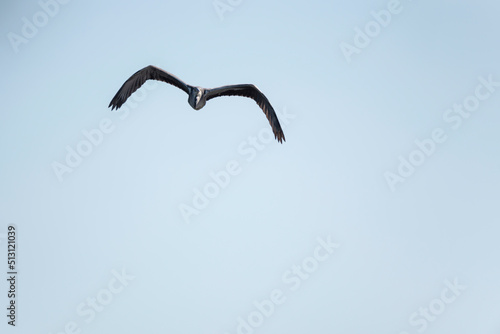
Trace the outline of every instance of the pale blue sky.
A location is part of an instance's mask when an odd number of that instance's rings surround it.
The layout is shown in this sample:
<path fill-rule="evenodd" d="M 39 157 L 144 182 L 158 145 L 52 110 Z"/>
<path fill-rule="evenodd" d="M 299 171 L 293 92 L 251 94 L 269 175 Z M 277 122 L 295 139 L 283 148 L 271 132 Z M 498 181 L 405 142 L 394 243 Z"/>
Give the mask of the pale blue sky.
<path fill-rule="evenodd" d="M 50 0 L 0 4 L 2 92 L 0 151 L 4 163 L 0 164 L 0 257 L 5 261 L 5 234 L 10 223 L 18 227 L 19 270 L 18 326 L 13 331 L 4 319 L 0 325 L 6 332 L 51 333 L 78 331 L 82 333 L 242 333 L 240 316 L 253 333 L 499 333 L 500 327 L 499 213 L 500 161 L 498 157 L 500 95 L 499 3 L 492 1 L 378 1 L 284 2 L 221 0 L 217 4 L 232 7 L 219 16 L 212 1 L 83 2 L 74 0 L 56 6 Z M 235 96 L 211 100 L 198 113 L 189 106 L 185 92 L 163 83 L 147 85 L 116 113 L 106 107 L 128 76 L 150 63 L 173 73 L 189 84 L 210 87 L 236 83 L 254 83 L 268 96 L 280 118 L 287 142 L 266 141 L 269 123 L 253 101 Z M 360 46 L 348 61 L 340 45 L 356 47 L 357 31 L 379 26 L 366 48 Z M 448 109 L 467 102 L 472 110 L 456 130 L 443 117 Z M 281 303 L 260 324 L 257 305 L 273 293 L 282 293 Z M 415 141 L 428 142 L 436 128 L 447 138 L 427 155 L 419 152 Z M 399 175 L 400 161 L 411 157 L 424 159 L 408 177 Z M 383 28 L 374 21 L 374 14 L 397 5 L 399 10 Z M 227 170 L 234 172 L 221 188 L 213 183 L 211 174 Z M 68 167 L 66 157 L 71 150 L 90 152 Z M 330 254 L 323 246 L 328 238 L 339 247 Z M 293 265 L 307 266 L 309 274 L 294 272 Z M 3 306 L 8 284 L 0 284 Z M 180 209 L 188 206 L 193 210 L 187 219 Z M 195 194 L 215 191 L 204 201 Z M 35 33 L 27 27 L 35 21 L 40 25 Z M 57 164 L 72 172 L 54 172 Z M 294 291 L 290 282 L 299 280 L 301 286 Z M 94 133 L 92 145 L 84 133 Z"/>

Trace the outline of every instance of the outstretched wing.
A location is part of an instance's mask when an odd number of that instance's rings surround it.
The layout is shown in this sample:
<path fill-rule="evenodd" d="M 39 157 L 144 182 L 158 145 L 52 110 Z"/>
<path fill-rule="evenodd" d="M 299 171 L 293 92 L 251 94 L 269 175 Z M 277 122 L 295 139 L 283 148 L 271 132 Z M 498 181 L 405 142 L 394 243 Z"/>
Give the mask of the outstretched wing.
<path fill-rule="evenodd" d="M 206 90 L 206 99 L 207 101 L 213 98 L 221 96 L 241 96 L 251 98 L 260 106 L 267 118 L 271 126 L 276 139 L 281 143 L 285 138 L 277 116 L 267 97 L 253 84 L 241 84 L 239 85 L 234 85 L 224 86 Z"/>
<path fill-rule="evenodd" d="M 118 91 L 111 101 L 108 107 L 112 107 L 112 110 L 120 108 L 132 94 L 144 84 L 144 82 L 151 79 L 166 82 L 179 88 L 189 94 L 189 86 L 181 80 L 175 76 L 157 67 L 150 65 L 138 71 L 127 80 Z"/>

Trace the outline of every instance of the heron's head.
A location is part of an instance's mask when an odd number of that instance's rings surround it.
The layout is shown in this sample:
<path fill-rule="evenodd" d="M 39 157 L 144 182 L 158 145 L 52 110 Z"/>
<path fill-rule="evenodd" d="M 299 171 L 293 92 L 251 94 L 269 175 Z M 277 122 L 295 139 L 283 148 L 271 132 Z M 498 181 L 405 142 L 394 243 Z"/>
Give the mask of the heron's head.
<path fill-rule="evenodd" d="M 206 101 L 202 98 L 204 89 L 200 87 L 193 87 L 190 93 L 188 98 L 188 102 L 191 106 L 193 108 L 196 110 L 200 109 L 205 105 Z"/>

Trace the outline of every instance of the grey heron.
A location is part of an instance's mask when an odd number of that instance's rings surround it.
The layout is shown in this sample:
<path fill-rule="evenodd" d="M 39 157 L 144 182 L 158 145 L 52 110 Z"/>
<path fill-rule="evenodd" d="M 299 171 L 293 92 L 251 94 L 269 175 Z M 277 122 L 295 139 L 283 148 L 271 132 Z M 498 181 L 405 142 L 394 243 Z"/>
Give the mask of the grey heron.
<path fill-rule="evenodd" d="M 202 87 L 188 85 L 184 82 L 172 74 L 155 66 L 150 65 L 134 73 L 121 87 L 111 101 L 108 107 L 112 107 L 112 110 L 120 108 L 133 93 L 143 85 L 146 81 L 151 79 L 165 82 L 170 84 L 179 88 L 188 94 L 188 104 L 197 111 L 204 107 L 207 101 L 216 97 L 225 96 L 241 96 L 253 99 L 263 111 L 267 118 L 270 124 L 275 137 L 281 144 L 285 137 L 276 114 L 267 97 L 253 84 L 244 84 L 230 85 L 207 89 Z"/>

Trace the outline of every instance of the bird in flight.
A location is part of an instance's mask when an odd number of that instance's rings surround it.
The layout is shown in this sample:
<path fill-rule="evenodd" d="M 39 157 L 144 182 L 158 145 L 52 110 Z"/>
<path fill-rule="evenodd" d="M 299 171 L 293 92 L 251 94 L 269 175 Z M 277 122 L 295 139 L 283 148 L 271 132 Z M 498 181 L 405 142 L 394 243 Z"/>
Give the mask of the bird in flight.
<path fill-rule="evenodd" d="M 179 88 L 188 94 L 188 102 L 193 109 L 198 110 L 204 107 L 207 101 L 213 98 L 221 96 L 241 96 L 251 98 L 260 106 L 267 118 L 270 124 L 275 137 L 281 144 L 285 137 L 276 114 L 268 99 L 254 84 L 243 84 L 223 86 L 209 89 L 195 86 L 190 86 L 172 74 L 157 67 L 150 65 L 138 71 L 127 80 L 118 91 L 111 101 L 108 107 L 112 107 L 112 110 L 120 108 L 133 93 L 143 85 L 146 81 L 151 79 L 166 82 Z"/>

